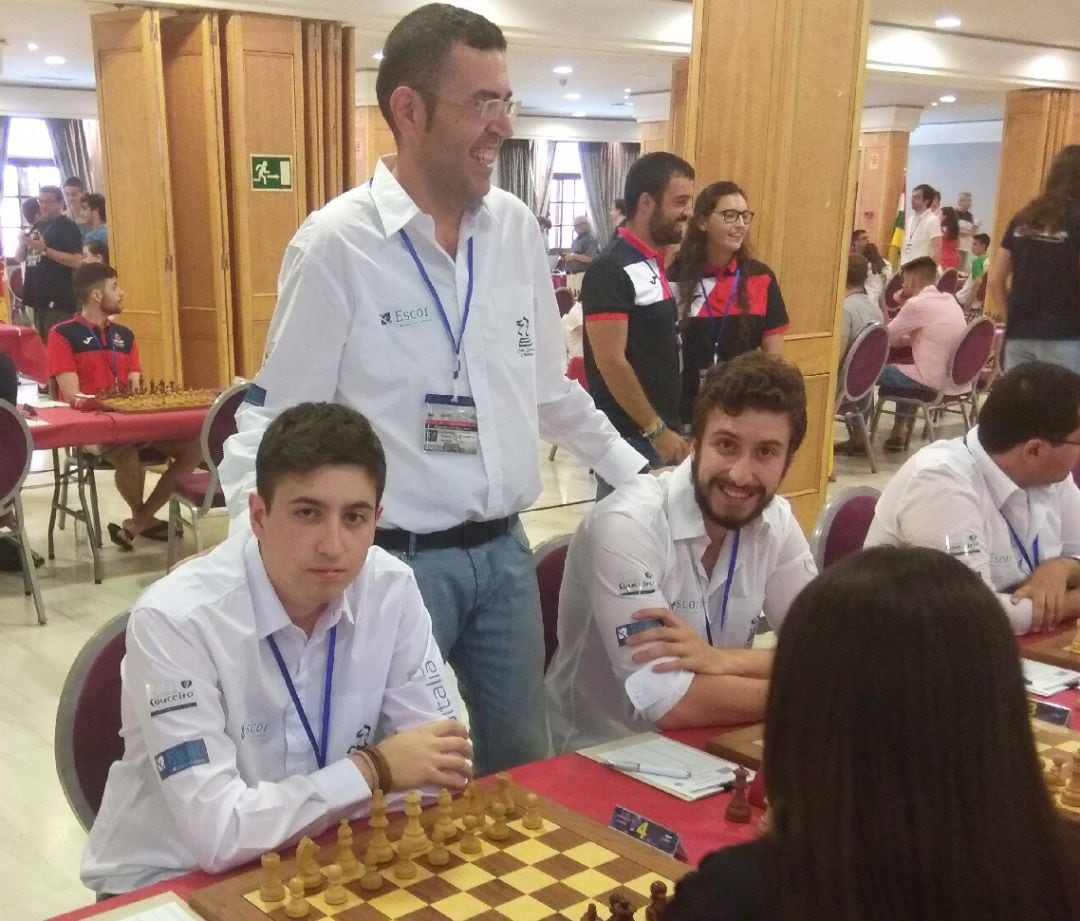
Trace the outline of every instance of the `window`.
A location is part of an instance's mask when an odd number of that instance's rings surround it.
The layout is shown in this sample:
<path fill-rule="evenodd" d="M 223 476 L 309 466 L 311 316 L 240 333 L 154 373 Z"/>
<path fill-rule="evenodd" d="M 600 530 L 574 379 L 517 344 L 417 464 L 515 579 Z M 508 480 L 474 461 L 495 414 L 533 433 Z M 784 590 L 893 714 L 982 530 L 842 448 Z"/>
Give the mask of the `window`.
<path fill-rule="evenodd" d="M 548 234 L 548 249 L 569 249 L 575 235 L 573 223 L 575 217 L 588 211 L 584 182 L 581 178 L 581 169 L 577 142 L 556 142 L 552 176 L 548 189 L 546 214 L 552 222 L 552 227 Z"/>
<path fill-rule="evenodd" d="M 43 119 L 12 118 L 10 122 L 7 153 L 0 190 L 0 251 L 6 256 L 13 256 L 18 246 L 20 233 L 24 225 L 21 209 L 24 200 L 37 194 L 42 185 L 60 185 L 61 178 L 46 125 Z"/>

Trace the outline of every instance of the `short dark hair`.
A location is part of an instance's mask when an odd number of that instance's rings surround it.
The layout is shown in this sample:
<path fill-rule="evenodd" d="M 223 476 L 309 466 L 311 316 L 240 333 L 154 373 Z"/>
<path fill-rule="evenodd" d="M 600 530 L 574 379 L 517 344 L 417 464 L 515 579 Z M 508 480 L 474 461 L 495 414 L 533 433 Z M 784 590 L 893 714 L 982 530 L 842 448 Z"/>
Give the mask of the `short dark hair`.
<path fill-rule="evenodd" d="M 805 436 L 807 425 L 806 392 L 802 373 L 796 366 L 779 358 L 754 350 L 713 366 L 706 374 L 694 403 L 691 430 L 692 437 L 699 442 L 703 437 L 709 417 L 716 409 L 735 417 L 748 409 L 783 414 L 788 417 L 791 430 L 788 452 L 790 456 L 799 448 Z"/>
<path fill-rule="evenodd" d="M 1011 369 L 993 385 L 979 414 L 978 437 L 985 450 L 991 454 L 1004 452 L 1031 439 L 1043 439 L 1052 443 L 1061 443 L 1080 427 L 1080 375 L 1060 365 L 1037 361 L 1025 363 Z"/>
<path fill-rule="evenodd" d="M 938 270 L 938 265 L 930 256 L 920 256 L 902 265 L 901 270 L 904 275 L 911 274 L 928 280 L 928 283 L 932 283 L 937 278 Z"/>
<path fill-rule="evenodd" d="M 72 175 L 68 177 L 63 184 L 64 187 L 76 187 L 81 191 L 85 191 L 86 187 L 84 180 L 77 176 Z"/>
<path fill-rule="evenodd" d="M 41 210 L 39 200 L 35 197 L 29 197 L 23 200 L 21 207 L 22 216 L 27 223 L 32 224 L 36 223 L 40 215 Z"/>
<path fill-rule="evenodd" d="M 764 770 L 779 864 L 774 871 L 781 889 L 779 918 L 881 918 L 875 908 L 889 905 L 888 918 L 1052 919 L 1076 916 L 1061 841 L 1061 825 L 1048 796 L 1035 748 L 1016 645 L 1001 604 L 980 576 L 958 560 L 936 549 L 880 546 L 849 555 L 824 570 L 795 599 L 780 630 L 766 707 Z"/>
<path fill-rule="evenodd" d="M 408 14 L 395 25 L 384 44 L 376 81 L 376 95 L 382 115 L 396 137 L 398 133 L 390 107 L 390 97 L 399 86 L 409 86 L 423 93 L 429 104 L 434 104 L 434 94 L 444 67 L 455 45 L 459 43 L 479 51 L 506 51 L 507 43 L 500 28 L 482 15 L 444 3 L 431 3 L 420 7 Z"/>
<path fill-rule="evenodd" d="M 96 211 L 99 216 L 101 221 L 106 221 L 106 200 L 104 195 L 100 193 L 88 193 L 81 196 L 81 201 L 85 209 Z"/>
<path fill-rule="evenodd" d="M 846 283 L 848 287 L 859 287 L 864 286 L 868 276 L 869 270 L 869 263 L 866 257 L 859 253 L 853 253 L 848 256 L 847 275 Z"/>
<path fill-rule="evenodd" d="M 110 260 L 109 248 L 107 243 L 94 240 L 84 244 L 84 249 L 91 254 L 99 257 L 103 260 L 104 264 L 109 264 Z"/>
<path fill-rule="evenodd" d="M 854 229 L 851 233 L 850 242 L 853 243 L 862 235 L 868 235 L 868 232 L 864 229 Z"/>
<path fill-rule="evenodd" d="M 613 203 L 614 210 L 617 210 L 624 215 L 626 214 L 626 208 L 625 199 L 621 198 L 616 198 Z"/>
<path fill-rule="evenodd" d="M 72 285 L 77 301 L 81 306 L 87 303 L 93 291 L 97 290 L 109 279 L 118 277 L 116 270 L 107 264 L 101 263 L 88 263 L 81 265 L 72 275 Z"/>
<path fill-rule="evenodd" d="M 930 201 L 939 194 L 931 185 L 924 183 L 914 186 L 913 192 L 920 192 L 924 200 L 929 202 Z"/>
<path fill-rule="evenodd" d="M 641 195 L 648 194 L 656 201 L 660 200 L 672 177 L 677 176 L 693 179 L 695 175 L 694 169 L 686 160 L 670 152 L 658 151 L 642 156 L 633 163 L 628 172 L 625 185 L 625 198 L 626 208 L 624 213 L 628 219 L 633 217 L 636 213 Z"/>
<path fill-rule="evenodd" d="M 55 199 L 57 204 L 61 204 L 65 201 L 62 188 L 52 185 L 44 185 L 39 187 L 38 196 L 39 203 L 41 194 L 49 194 Z"/>
<path fill-rule="evenodd" d="M 989 246 L 990 242 L 990 236 L 985 233 L 979 233 L 973 235 L 972 240 L 975 242 L 979 242 L 985 246 Z"/>
<path fill-rule="evenodd" d="M 374 482 L 377 502 L 381 501 L 386 479 L 386 461 L 382 444 L 364 415 L 342 404 L 305 402 L 289 408 L 276 417 L 265 432 L 257 452 L 255 464 L 257 493 L 269 508 L 277 484 L 284 476 L 309 473 L 326 466 L 356 466 L 368 473 Z"/>

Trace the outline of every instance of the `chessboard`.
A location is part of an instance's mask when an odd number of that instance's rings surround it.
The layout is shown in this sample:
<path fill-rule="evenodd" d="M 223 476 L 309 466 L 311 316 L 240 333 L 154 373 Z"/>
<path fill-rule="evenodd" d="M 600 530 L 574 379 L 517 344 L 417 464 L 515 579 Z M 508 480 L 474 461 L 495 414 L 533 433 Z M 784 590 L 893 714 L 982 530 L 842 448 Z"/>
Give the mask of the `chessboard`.
<path fill-rule="evenodd" d="M 196 389 L 188 390 L 174 389 L 163 383 L 160 388 L 155 384 L 150 390 L 120 393 L 113 395 L 102 395 L 99 400 L 103 408 L 110 411 L 121 413 L 140 413 L 163 412 L 209 408 L 220 392 L 213 389 Z"/>
<path fill-rule="evenodd" d="M 689 868 L 643 843 L 511 784 L 507 777 L 496 787 L 471 784 L 463 797 L 452 799 L 444 792 L 438 805 L 422 811 L 415 793 L 406 798 L 406 816 L 389 822 L 377 796 L 369 823 L 341 823 L 336 841 L 320 848 L 307 838 L 298 845 L 297 856 L 264 855 L 263 866 L 196 891 L 188 902 L 209 921 L 283 921 L 295 917 L 341 921 L 571 921 L 614 918 L 618 921 L 655 921 L 659 904 Z"/>
<path fill-rule="evenodd" d="M 1080 752 L 1080 732 L 1037 720 L 1031 720 L 1036 750 L 1041 760 L 1048 787 L 1057 806 L 1067 818 L 1080 823 L 1080 759 L 1075 758 Z M 760 768 L 764 749 L 764 724 L 757 724 L 711 738 L 705 746 L 708 751 L 756 770 Z M 1061 801 L 1062 795 L 1072 772 L 1076 772 L 1077 807 Z"/>
<path fill-rule="evenodd" d="M 1022 657 L 1052 665 L 1061 668 L 1080 670 L 1080 652 L 1071 651 L 1072 644 L 1077 643 L 1080 647 L 1080 630 L 1072 630 L 1065 632 L 1058 632 L 1054 635 L 1034 643 L 1026 644 L 1019 649 Z"/>

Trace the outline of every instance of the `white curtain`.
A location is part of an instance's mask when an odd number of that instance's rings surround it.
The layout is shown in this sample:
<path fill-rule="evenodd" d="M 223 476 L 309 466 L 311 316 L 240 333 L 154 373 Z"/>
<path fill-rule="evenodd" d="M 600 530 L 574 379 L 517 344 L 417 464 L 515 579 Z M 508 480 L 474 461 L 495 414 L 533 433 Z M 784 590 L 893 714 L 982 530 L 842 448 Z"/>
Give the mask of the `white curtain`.
<path fill-rule="evenodd" d="M 579 142 L 578 146 L 584 185 L 593 228 L 598 240 L 607 242 L 615 233 L 610 216 L 610 209 L 615 199 L 623 195 L 627 173 L 630 167 L 640 155 L 640 145 L 636 143 L 608 142 Z"/>

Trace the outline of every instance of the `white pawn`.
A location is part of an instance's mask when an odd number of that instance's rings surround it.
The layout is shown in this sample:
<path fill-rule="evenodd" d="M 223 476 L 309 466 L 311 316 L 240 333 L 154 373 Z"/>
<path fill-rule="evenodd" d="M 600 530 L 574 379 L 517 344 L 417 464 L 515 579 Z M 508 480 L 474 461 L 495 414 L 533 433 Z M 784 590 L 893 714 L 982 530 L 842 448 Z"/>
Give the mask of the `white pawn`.
<path fill-rule="evenodd" d="M 384 883 L 384 879 L 378 869 L 378 863 L 376 853 L 374 847 L 369 845 L 365 852 L 364 859 L 364 867 L 365 871 L 360 881 L 360 887 L 367 891 L 375 891 L 381 888 Z"/>
<path fill-rule="evenodd" d="M 506 807 L 501 801 L 497 801 L 492 804 L 491 811 L 494 819 L 493 823 L 487 830 L 488 837 L 492 840 L 499 841 L 506 840 L 510 835 L 510 831 L 505 819 L 506 811 Z"/>
<path fill-rule="evenodd" d="M 349 895 L 347 890 L 342 884 L 343 873 L 341 867 L 336 864 L 330 864 L 324 870 L 328 885 L 323 894 L 324 901 L 329 905 L 341 905 L 347 903 Z"/>
<path fill-rule="evenodd" d="M 305 888 L 304 880 L 300 877 L 293 877 L 289 882 L 288 886 L 290 897 L 285 907 L 285 913 L 288 918 L 298 919 L 306 917 L 309 913 L 310 907 L 304 896 Z"/>
<path fill-rule="evenodd" d="M 464 835 L 460 844 L 460 850 L 462 854 L 473 855 L 481 853 L 482 849 L 481 843 L 477 835 L 477 827 L 479 823 L 477 819 L 474 815 L 468 814 L 463 818 L 464 830 Z"/>
<path fill-rule="evenodd" d="M 522 821 L 522 826 L 528 830 L 541 830 L 543 827 L 543 819 L 539 811 L 538 796 L 534 793 L 528 793 L 525 797 L 525 814 Z"/>
<path fill-rule="evenodd" d="M 431 866 L 438 867 L 444 866 L 448 864 L 450 859 L 450 852 L 445 846 L 442 828 L 436 827 L 432 833 L 433 846 L 427 856 L 428 862 Z"/>

